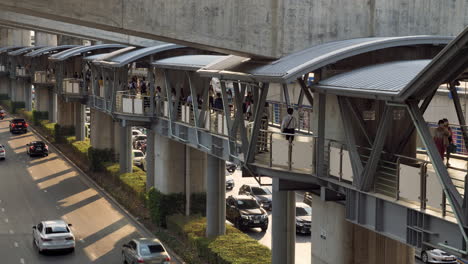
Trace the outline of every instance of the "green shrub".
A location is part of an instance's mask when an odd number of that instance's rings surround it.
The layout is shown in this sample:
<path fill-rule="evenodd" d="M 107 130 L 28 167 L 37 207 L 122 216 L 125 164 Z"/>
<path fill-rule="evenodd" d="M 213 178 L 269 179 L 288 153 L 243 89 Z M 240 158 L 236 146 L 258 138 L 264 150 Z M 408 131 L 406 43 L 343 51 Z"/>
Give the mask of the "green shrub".
<path fill-rule="evenodd" d="M 25 102 L 17 101 L 13 101 L 15 102 L 11 102 L 11 108 L 10 110 L 12 114 L 17 114 L 19 109 L 23 108 L 24 110 L 25 106 Z"/>
<path fill-rule="evenodd" d="M 183 214 L 185 209 L 185 195 L 182 193 L 175 193 L 166 195 L 157 190 L 152 186 L 148 194 L 148 205 L 150 212 L 151 219 L 159 226 L 166 227 L 166 216 L 177 214 Z"/>
<path fill-rule="evenodd" d="M 62 126 L 58 124 L 55 124 L 55 141 L 61 143 L 65 142 L 66 141 L 65 138 L 67 136 L 73 135 L 74 133 L 74 126 Z"/>
<path fill-rule="evenodd" d="M 88 154 L 89 152 L 89 148 L 91 148 L 90 140 L 91 139 L 87 138 L 83 141 L 75 141 L 76 139 L 73 135 L 72 137 L 68 137 L 67 141 L 70 142 L 72 139 L 71 145 L 73 150 L 80 156 L 86 160 L 89 160 Z"/>
<path fill-rule="evenodd" d="M 10 99 L 8 95 L 9 94 L 0 94 L 0 100 L 9 100 Z"/>
<path fill-rule="evenodd" d="M 6 109 L 9 111 L 11 111 L 12 107 L 12 103 L 10 99 L 3 99 L 5 100 L 0 100 L 0 105 L 1 105 Z"/>
<path fill-rule="evenodd" d="M 133 173 L 128 173 L 120 174 L 120 165 L 117 163 L 105 163 L 105 171 L 115 179 L 119 181 L 120 186 L 128 193 L 132 194 L 146 204 L 146 172 L 142 171 L 139 167 L 133 166 Z"/>
<path fill-rule="evenodd" d="M 35 126 L 40 125 L 40 121 L 43 120 L 47 120 L 48 118 L 48 112 L 46 111 L 43 112 L 39 111 L 33 110 L 32 115 L 32 121 Z"/>
<path fill-rule="evenodd" d="M 31 122 L 33 119 L 32 113 L 31 111 L 27 111 L 23 108 L 19 109 L 17 109 L 18 114 L 25 118 L 27 121 Z"/>
<path fill-rule="evenodd" d="M 89 148 L 88 149 L 88 158 L 90 162 L 90 169 L 93 171 L 103 171 L 105 168 L 105 163 L 114 161 L 114 151 L 111 149 L 98 149 L 91 147 Z"/>
<path fill-rule="evenodd" d="M 196 248 L 199 254 L 205 258 L 209 263 L 222 264 L 267 264 L 271 263 L 271 250 L 264 246 L 254 239 L 243 233 L 231 226 L 226 226 L 226 234 L 213 239 L 209 239 L 205 237 L 206 227 L 206 219 L 199 217 L 187 217 L 178 215 L 168 217 L 168 227 L 183 237 L 191 247 Z"/>
<path fill-rule="evenodd" d="M 39 123 L 40 127 L 42 127 L 47 135 L 48 136 L 54 139 L 55 139 L 55 127 L 56 123 L 51 123 L 47 120 L 41 120 Z"/>
<path fill-rule="evenodd" d="M 199 215 L 206 216 L 206 193 L 192 193 L 191 196 L 191 201 L 190 214 L 193 215 Z"/>

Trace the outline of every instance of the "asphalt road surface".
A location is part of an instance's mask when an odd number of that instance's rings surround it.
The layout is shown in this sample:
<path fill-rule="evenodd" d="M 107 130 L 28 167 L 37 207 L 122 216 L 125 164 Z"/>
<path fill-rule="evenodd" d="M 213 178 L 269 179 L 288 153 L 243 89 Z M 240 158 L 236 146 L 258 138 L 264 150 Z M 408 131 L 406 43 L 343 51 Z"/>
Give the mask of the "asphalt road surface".
<path fill-rule="evenodd" d="M 0 122 L 0 143 L 5 146 L 7 154 L 6 160 L 0 162 L 0 263 L 11 264 L 45 263 L 70 264 L 100 263 L 104 264 L 121 263 L 121 245 L 128 242 L 132 238 L 150 236 L 146 232 L 104 195 L 99 190 L 95 189 L 89 180 L 60 156 L 55 148 L 48 146 L 51 152 L 48 157 L 38 157 L 30 158 L 26 153 L 26 144 L 34 140 L 41 140 L 38 136 L 31 132 L 14 135 L 10 134 L 8 126 L 9 122 L 6 119 Z M 72 229 L 76 238 L 76 248 L 74 253 L 53 253 L 39 254 L 32 241 L 32 226 L 43 220 L 53 220 L 62 219 L 73 225 Z"/>

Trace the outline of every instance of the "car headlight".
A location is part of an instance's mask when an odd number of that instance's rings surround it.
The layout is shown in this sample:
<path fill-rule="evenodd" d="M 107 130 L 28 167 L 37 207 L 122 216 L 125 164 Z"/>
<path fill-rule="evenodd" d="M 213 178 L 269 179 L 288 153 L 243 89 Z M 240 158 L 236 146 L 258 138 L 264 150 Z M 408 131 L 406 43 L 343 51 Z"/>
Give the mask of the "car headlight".
<path fill-rule="evenodd" d="M 245 219 L 249 219 L 250 217 L 247 215 L 241 215 L 241 218 Z"/>

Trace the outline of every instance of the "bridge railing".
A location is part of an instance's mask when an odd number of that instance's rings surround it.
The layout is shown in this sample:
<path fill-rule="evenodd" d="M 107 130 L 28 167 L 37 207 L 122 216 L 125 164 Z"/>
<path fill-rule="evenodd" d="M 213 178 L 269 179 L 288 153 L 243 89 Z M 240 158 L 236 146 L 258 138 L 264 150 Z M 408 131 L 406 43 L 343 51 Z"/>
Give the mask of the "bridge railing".
<path fill-rule="evenodd" d="M 64 80 L 63 78 L 62 87 L 63 91 L 62 92 L 66 94 L 77 95 L 81 94 L 81 88 L 83 84 L 83 80 L 82 79 L 70 78 L 65 78 Z"/>
<path fill-rule="evenodd" d="M 30 69 L 25 67 L 17 66 L 15 70 L 16 76 L 21 77 L 29 77 L 31 74 Z"/>
<path fill-rule="evenodd" d="M 128 91 L 118 91 L 116 97 L 116 111 L 120 113 L 136 115 L 145 116 L 153 116 L 155 113 L 151 113 L 150 106 L 152 101 L 150 96 L 143 95 L 139 94 L 132 94 Z"/>
<path fill-rule="evenodd" d="M 0 65 L 0 72 L 8 72 L 8 70 L 5 65 L 1 64 Z"/>
<path fill-rule="evenodd" d="M 56 82 L 55 75 L 50 73 L 48 73 L 45 71 L 35 71 L 34 74 L 33 79 L 33 83 L 38 84 L 55 84 Z"/>
<path fill-rule="evenodd" d="M 298 122 L 297 127 L 298 131 L 305 133 L 312 134 L 312 126 L 313 110 L 311 106 L 304 105 L 300 107 L 294 104 L 289 106 L 294 109 L 294 114 Z M 287 114 L 288 105 L 284 103 L 273 101 L 268 101 L 269 105 L 268 111 L 269 113 L 269 122 L 270 126 L 280 127 L 282 120 Z"/>

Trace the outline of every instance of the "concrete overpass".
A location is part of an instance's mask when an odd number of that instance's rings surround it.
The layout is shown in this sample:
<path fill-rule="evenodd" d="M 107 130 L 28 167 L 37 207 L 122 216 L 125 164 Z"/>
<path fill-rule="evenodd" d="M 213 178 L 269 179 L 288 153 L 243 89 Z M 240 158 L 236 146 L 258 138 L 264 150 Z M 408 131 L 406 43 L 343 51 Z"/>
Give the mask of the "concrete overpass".
<path fill-rule="evenodd" d="M 437 35 L 457 35 L 467 24 L 464 19 L 468 4 L 463 0 L 454 0 L 449 4 L 439 1 L 361 0 L 357 1 L 341 0 L 336 1 L 318 0 L 301 1 L 293 0 L 266 0 L 235 2 L 228 0 L 207 0 L 173 1 L 169 3 L 164 0 L 103 0 L 98 2 L 91 0 L 26 0 L 22 1 L 1 0 L 0 9 L 34 17 L 134 36 L 179 44 L 231 54 L 259 57 L 276 58 L 318 44 L 338 40 L 372 36 Z M 23 23 L 5 13 L 1 13 L 0 20 Z M 42 28 L 53 30 L 54 22 L 48 26 L 41 22 Z"/>

